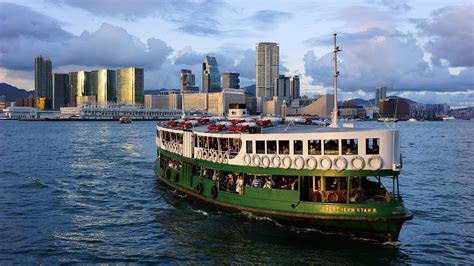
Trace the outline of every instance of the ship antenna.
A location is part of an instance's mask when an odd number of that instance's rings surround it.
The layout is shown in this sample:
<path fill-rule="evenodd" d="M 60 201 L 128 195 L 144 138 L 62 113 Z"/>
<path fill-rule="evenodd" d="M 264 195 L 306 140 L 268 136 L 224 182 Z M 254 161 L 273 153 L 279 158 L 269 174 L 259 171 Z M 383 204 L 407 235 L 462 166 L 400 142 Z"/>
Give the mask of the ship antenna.
<path fill-rule="evenodd" d="M 342 51 L 336 44 L 336 38 L 337 34 L 335 33 L 333 34 L 334 38 L 334 58 L 333 56 L 334 64 L 334 74 L 333 78 L 334 94 L 334 106 L 333 110 L 331 127 L 336 128 L 338 127 L 337 121 L 338 119 L 337 97 L 337 78 L 339 74 L 339 72 L 337 69 L 337 53 L 341 51 Z"/>

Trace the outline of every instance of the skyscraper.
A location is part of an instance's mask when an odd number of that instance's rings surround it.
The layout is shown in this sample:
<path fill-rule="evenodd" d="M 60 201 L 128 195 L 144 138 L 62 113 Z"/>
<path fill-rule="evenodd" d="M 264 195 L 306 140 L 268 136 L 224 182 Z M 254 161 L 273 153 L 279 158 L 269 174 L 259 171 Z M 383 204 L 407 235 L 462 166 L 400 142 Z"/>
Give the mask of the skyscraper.
<path fill-rule="evenodd" d="M 230 72 L 226 72 L 224 73 L 223 74 L 223 88 L 231 88 L 238 89 L 240 88 L 240 84 L 239 73 Z"/>
<path fill-rule="evenodd" d="M 290 99 L 294 100 L 295 99 L 299 99 L 300 97 L 300 80 L 298 75 L 292 75 L 290 79 Z"/>
<path fill-rule="evenodd" d="M 375 90 L 375 105 L 376 107 L 380 107 L 380 100 L 386 99 L 386 87 L 377 87 Z"/>
<path fill-rule="evenodd" d="M 117 69 L 117 102 L 120 103 L 133 105 L 134 104 L 144 104 L 144 69 L 142 68 L 128 67 L 128 68 Z"/>
<path fill-rule="evenodd" d="M 273 82 L 279 77 L 279 47 L 277 43 L 261 42 L 256 45 L 256 97 L 272 97 L 274 92 Z"/>
<path fill-rule="evenodd" d="M 215 57 L 211 56 L 206 56 L 202 66 L 202 92 L 204 93 L 219 92 L 221 91 L 220 82 L 220 76 L 219 74 L 217 62 Z"/>
<path fill-rule="evenodd" d="M 274 80 L 274 86 L 273 84 L 274 90 L 273 96 L 277 96 L 285 100 L 289 100 L 290 98 L 290 78 L 283 75 L 279 75 L 279 77 Z"/>
<path fill-rule="evenodd" d="M 116 101 L 116 70 L 102 69 L 100 70 L 96 70 L 91 72 L 91 91 L 93 96 L 94 94 L 97 98 L 97 103 L 100 105 L 107 105 L 108 102 L 112 102 Z"/>
<path fill-rule="evenodd" d="M 191 70 L 183 69 L 181 69 L 180 74 L 180 91 L 187 93 L 191 92 L 195 93 L 199 92 L 199 87 L 195 86 L 195 75 L 191 73 L 193 72 Z"/>
<path fill-rule="evenodd" d="M 79 71 L 77 72 L 70 72 L 69 75 L 69 106 L 74 107 L 77 105 L 77 97 L 79 97 L 91 95 L 92 90 L 91 87 L 91 73 L 86 71 Z"/>
<path fill-rule="evenodd" d="M 35 58 L 35 96 L 38 97 L 52 99 L 53 95 L 52 74 L 52 62 L 48 59 L 44 59 L 40 56 Z"/>
<path fill-rule="evenodd" d="M 69 96 L 69 76 L 68 74 L 58 73 L 54 73 L 53 78 L 52 108 L 56 110 L 60 110 L 60 107 L 64 107 L 68 106 Z"/>

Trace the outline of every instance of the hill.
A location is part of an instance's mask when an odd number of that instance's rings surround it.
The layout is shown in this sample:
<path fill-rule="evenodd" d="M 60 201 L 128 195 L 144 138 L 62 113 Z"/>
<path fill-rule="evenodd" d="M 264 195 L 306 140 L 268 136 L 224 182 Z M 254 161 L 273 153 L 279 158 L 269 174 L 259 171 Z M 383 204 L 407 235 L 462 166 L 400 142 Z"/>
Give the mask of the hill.
<path fill-rule="evenodd" d="M 35 96 L 33 91 L 27 91 L 23 89 L 18 89 L 18 88 L 6 83 L 0 83 L 0 96 L 4 95 L 5 97 L 6 95 L 6 102 L 10 102 L 14 101 L 19 98 L 26 98 Z"/>

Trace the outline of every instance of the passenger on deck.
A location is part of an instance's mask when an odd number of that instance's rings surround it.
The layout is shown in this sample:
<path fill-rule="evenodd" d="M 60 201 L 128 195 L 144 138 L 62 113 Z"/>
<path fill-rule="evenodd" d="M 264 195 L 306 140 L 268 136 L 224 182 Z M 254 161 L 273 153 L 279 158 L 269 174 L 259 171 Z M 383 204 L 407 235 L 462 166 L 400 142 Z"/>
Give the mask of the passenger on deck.
<path fill-rule="evenodd" d="M 282 154 L 289 154 L 289 150 L 287 146 L 283 146 L 282 150 Z"/>
<path fill-rule="evenodd" d="M 243 193 L 243 186 L 244 180 L 243 182 L 243 177 L 239 175 L 236 182 L 236 191 L 237 193 L 242 195 Z"/>
<path fill-rule="evenodd" d="M 228 178 L 227 187 L 227 191 L 232 192 L 234 188 L 235 184 L 234 179 L 231 173 L 230 175 L 229 173 Z"/>
<path fill-rule="evenodd" d="M 293 178 L 292 182 L 291 180 L 291 184 L 290 187 L 291 185 L 291 190 L 296 190 L 298 189 L 298 185 L 297 178 Z"/>
<path fill-rule="evenodd" d="M 283 177 L 280 184 L 280 189 L 288 189 L 289 187 L 289 185 L 285 177 Z"/>
<path fill-rule="evenodd" d="M 257 177 L 259 176 L 254 176 L 254 178 L 252 182 L 252 187 L 255 188 L 260 188 L 261 186 L 261 182 L 259 178 Z"/>
<path fill-rule="evenodd" d="M 352 151 L 350 147 L 348 148 L 347 149 L 345 153 L 347 155 L 351 155 L 352 153 Z"/>
<path fill-rule="evenodd" d="M 272 187 L 272 181 L 270 181 L 268 177 L 265 177 L 265 181 L 263 187 L 264 188 L 271 189 Z"/>
<path fill-rule="evenodd" d="M 309 154 L 312 155 L 316 155 L 316 150 L 312 144 L 311 144 L 309 148 Z"/>

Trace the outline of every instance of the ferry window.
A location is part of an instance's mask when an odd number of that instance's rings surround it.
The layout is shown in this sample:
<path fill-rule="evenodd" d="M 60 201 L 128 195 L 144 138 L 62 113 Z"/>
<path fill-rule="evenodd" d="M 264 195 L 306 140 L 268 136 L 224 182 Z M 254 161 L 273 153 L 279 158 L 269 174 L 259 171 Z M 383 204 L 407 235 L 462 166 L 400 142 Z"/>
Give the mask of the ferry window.
<path fill-rule="evenodd" d="M 276 176 L 272 176 L 272 188 L 275 189 L 295 190 L 298 190 L 298 177 L 296 176 L 282 176 L 274 175 Z"/>
<path fill-rule="evenodd" d="M 289 154 L 289 141 L 285 140 L 280 140 L 278 144 L 279 144 L 279 154 Z"/>
<path fill-rule="evenodd" d="M 380 142 L 379 138 L 368 138 L 370 139 L 366 139 L 366 154 L 379 154 L 379 148 Z"/>
<path fill-rule="evenodd" d="M 294 140 L 294 147 L 293 154 L 298 155 L 302 155 L 303 153 L 303 142 L 300 140 Z"/>
<path fill-rule="evenodd" d="M 241 140 L 239 139 L 230 139 L 229 141 L 229 145 L 230 157 L 228 158 L 233 158 L 239 153 L 241 145 Z"/>
<path fill-rule="evenodd" d="M 207 137 L 203 136 L 204 137 L 199 137 L 200 139 L 200 147 L 207 149 L 208 149 L 208 146 Z"/>
<path fill-rule="evenodd" d="M 223 151 L 227 151 L 229 148 L 229 139 L 227 138 L 220 138 L 219 140 L 220 150 Z"/>
<path fill-rule="evenodd" d="M 209 140 L 209 148 L 213 150 L 218 150 L 218 142 L 217 138 L 213 137 L 210 137 Z"/>
<path fill-rule="evenodd" d="M 219 183 L 220 190 L 223 191 L 234 193 L 243 194 L 243 188 L 244 182 L 243 177 L 241 173 L 233 172 L 220 171 L 218 175 Z"/>
<path fill-rule="evenodd" d="M 246 153 L 248 154 L 252 154 L 253 152 L 253 145 L 252 141 L 246 141 Z"/>
<path fill-rule="evenodd" d="M 357 155 L 358 153 L 358 140 L 356 139 L 343 139 L 342 142 L 342 150 L 343 154 L 348 155 Z"/>
<path fill-rule="evenodd" d="M 267 141 L 267 154 L 276 154 L 277 146 L 277 142 L 275 141 Z"/>
<path fill-rule="evenodd" d="M 321 155 L 321 140 L 309 140 L 308 143 L 308 154 L 311 155 Z"/>
<path fill-rule="evenodd" d="M 325 184 L 325 190 L 327 191 L 338 190 L 338 181 L 339 181 L 337 177 L 326 177 Z"/>
<path fill-rule="evenodd" d="M 256 141 L 256 153 L 261 154 L 265 154 L 265 141 Z"/>
<path fill-rule="evenodd" d="M 327 155 L 339 155 L 339 151 L 338 140 L 324 140 L 324 154 Z"/>

